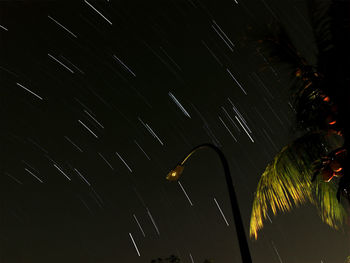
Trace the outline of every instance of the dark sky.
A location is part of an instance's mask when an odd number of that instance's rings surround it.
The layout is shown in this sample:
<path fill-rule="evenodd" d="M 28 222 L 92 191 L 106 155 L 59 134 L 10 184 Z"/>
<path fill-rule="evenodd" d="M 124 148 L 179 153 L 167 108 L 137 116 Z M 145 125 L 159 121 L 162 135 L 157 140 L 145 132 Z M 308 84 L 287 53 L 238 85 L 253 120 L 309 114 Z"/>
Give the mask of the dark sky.
<path fill-rule="evenodd" d="M 241 262 L 223 171 L 218 158 L 209 150 L 201 150 L 189 160 L 180 184 L 167 182 L 164 177 L 190 149 L 201 143 L 210 142 L 220 146 L 229 162 L 247 235 L 254 192 L 261 173 L 280 148 L 293 138 L 293 113 L 288 103 L 289 89 L 284 67 L 278 65 L 266 66 L 265 59 L 244 36 L 262 35 L 273 15 L 283 23 L 305 56 L 313 60 L 313 48 L 304 1 L 251 0 L 237 2 L 233 0 L 141 1 L 90 1 L 77 2 L 0 1 L 0 35 L 1 183 L 0 263 L 46 263 L 71 262 L 98 263 L 121 262 L 134 263 L 149 262 L 153 258 L 177 254 L 185 263 L 200 262 L 209 257 L 218 263 Z M 314 263 L 341 263 L 350 252 L 348 230 L 338 233 L 322 223 L 313 207 L 306 206 L 270 219 L 255 241 L 249 241 L 253 262 Z M 226 218 L 228 225 L 218 209 L 216 201 Z M 139 257 L 130 236 L 138 247 Z M 190 203 L 181 187 L 187 192 Z"/>

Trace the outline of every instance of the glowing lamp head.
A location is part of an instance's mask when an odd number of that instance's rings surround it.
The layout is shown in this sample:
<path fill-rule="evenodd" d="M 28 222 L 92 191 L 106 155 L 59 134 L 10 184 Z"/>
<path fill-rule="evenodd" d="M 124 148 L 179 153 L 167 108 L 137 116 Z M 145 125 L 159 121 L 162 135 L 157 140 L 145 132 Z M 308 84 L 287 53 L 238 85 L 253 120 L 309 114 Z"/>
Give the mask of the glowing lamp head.
<path fill-rule="evenodd" d="M 166 179 L 170 181 L 174 181 L 178 180 L 184 169 L 184 166 L 178 165 L 174 168 L 174 169 L 170 171 L 166 177 Z"/>

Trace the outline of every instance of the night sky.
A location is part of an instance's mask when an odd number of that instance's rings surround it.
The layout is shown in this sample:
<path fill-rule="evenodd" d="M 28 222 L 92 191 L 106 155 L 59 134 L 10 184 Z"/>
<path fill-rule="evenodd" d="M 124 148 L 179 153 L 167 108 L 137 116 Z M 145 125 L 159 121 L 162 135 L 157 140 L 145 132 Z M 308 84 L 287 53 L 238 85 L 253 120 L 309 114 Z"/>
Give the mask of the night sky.
<path fill-rule="evenodd" d="M 202 263 L 206 257 L 218 263 L 241 262 L 233 219 L 221 164 L 214 152 L 204 149 L 190 157 L 180 183 L 165 181 L 166 174 L 196 145 L 208 142 L 220 147 L 228 159 L 247 235 L 254 192 L 261 173 L 279 149 L 295 137 L 293 129 L 293 111 L 288 102 L 290 93 L 284 65 L 266 64 L 266 57 L 257 51 L 253 40 L 266 33 L 266 24 L 274 17 L 283 24 L 304 56 L 314 62 L 315 51 L 304 1 L 231 0 L 109 1 L 64 2 L 0 1 L 0 99 L 1 127 L 0 164 L 1 186 L 0 263 L 50 263 L 67 262 L 102 263 L 119 262 L 134 263 L 149 262 L 154 258 L 178 255 L 184 263 Z M 288 213 L 279 215 L 266 222 L 256 241 L 248 240 L 254 263 L 342 263 L 350 251 L 349 229 L 337 232 L 321 222 L 314 207 L 307 205 Z"/>

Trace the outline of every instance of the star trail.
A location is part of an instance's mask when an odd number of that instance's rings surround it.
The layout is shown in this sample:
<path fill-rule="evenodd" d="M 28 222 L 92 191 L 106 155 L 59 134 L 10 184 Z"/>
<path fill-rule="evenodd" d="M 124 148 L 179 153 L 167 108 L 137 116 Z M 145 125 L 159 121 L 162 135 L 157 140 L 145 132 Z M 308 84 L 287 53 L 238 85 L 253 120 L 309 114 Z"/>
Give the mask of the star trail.
<path fill-rule="evenodd" d="M 244 1 L 228 0 L 216 2 L 203 0 L 159 1 L 83 1 L 74 3 L 53 1 L 1 2 L 0 30 L 1 54 L 0 63 L 1 131 L 1 239 L 0 261 L 8 263 L 109 262 L 139 263 L 174 254 L 187 263 L 200 263 L 209 258 L 216 262 L 241 262 L 229 199 L 221 166 L 216 155 L 204 150 L 193 155 L 187 163 L 180 182 L 172 183 L 165 180 L 166 175 L 189 150 L 202 143 L 211 143 L 220 148 L 228 159 L 247 237 L 252 201 L 257 182 L 267 163 L 294 135 L 292 128 L 294 111 L 289 101 L 288 80 L 281 68 L 270 63 L 247 36 L 263 35 L 272 15 L 285 23 L 306 53 L 312 51 L 304 0 L 287 2 L 254 0 Z M 281 262 L 285 263 L 340 262 L 349 254 L 349 235 L 331 230 L 322 224 L 316 216 L 304 208 L 277 218 L 268 215 L 269 222 L 258 241 L 248 240 L 253 262 Z"/>

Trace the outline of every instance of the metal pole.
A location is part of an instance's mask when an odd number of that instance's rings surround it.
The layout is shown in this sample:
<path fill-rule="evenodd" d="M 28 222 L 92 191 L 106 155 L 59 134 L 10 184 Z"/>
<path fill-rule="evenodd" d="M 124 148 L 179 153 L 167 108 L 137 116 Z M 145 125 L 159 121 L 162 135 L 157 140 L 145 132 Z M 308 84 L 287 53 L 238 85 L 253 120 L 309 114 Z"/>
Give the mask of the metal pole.
<path fill-rule="evenodd" d="M 182 167 L 189 157 L 197 150 L 201 148 L 205 148 L 207 147 L 212 149 L 218 154 L 223 166 L 225 175 L 226 183 L 228 189 L 233 216 L 237 234 L 239 245 L 242 261 L 244 263 L 252 263 L 251 255 L 250 252 L 247 240 L 245 233 L 240 211 L 237 199 L 232 180 L 227 160 L 223 153 L 218 147 L 214 145 L 209 143 L 205 143 L 198 146 L 193 149 L 185 158 L 179 165 Z"/>

